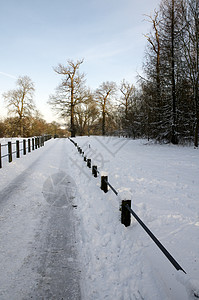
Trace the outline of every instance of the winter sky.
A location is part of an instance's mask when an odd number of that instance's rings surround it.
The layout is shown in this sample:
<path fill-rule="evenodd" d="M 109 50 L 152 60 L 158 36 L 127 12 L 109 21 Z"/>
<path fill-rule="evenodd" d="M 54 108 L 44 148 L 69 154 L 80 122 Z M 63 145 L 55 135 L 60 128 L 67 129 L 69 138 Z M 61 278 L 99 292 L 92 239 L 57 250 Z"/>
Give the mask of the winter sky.
<path fill-rule="evenodd" d="M 54 72 L 53 68 L 59 63 L 66 63 L 67 59 L 75 59 L 84 58 L 84 62 L 80 70 L 86 74 L 87 84 L 91 89 L 95 89 L 104 81 L 114 81 L 119 84 L 123 78 L 131 82 L 136 83 L 136 75 L 141 72 L 146 42 L 145 34 L 150 31 L 151 24 L 146 21 L 146 15 L 153 14 L 154 9 L 158 7 L 160 0 L 72 0 L 0 0 L 0 27 L 1 31 L 0 38 L 1 43 L 0 58 L 0 118 L 5 116 L 5 104 L 2 97 L 2 93 L 16 87 L 15 83 L 18 76 L 28 75 L 35 84 L 35 104 L 49 122 L 56 118 L 51 112 L 46 102 L 62 78 Z"/>

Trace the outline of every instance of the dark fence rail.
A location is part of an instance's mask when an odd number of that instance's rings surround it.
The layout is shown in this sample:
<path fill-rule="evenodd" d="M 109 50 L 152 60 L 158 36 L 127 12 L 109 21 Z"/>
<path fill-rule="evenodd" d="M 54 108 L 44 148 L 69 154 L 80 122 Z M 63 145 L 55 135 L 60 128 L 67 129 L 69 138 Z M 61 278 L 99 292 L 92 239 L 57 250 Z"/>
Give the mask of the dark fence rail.
<path fill-rule="evenodd" d="M 1 144 L 0 142 L 0 168 L 2 168 L 2 159 L 6 157 L 8 158 L 8 162 L 11 163 L 13 159 L 13 154 L 16 154 L 16 158 L 20 158 L 21 154 L 22 151 L 23 155 L 26 155 L 27 151 L 28 151 L 29 154 L 30 152 L 43 146 L 44 146 L 44 143 L 50 139 L 51 139 L 51 135 L 44 135 L 42 136 L 36 137 L 20 140 L 22 141 L 17 140 L 14 142 L 10 142 L 10 141 L 6 144 Z M 7 152 L 6 150 L 7 147 Z"/>
<path fill-rule="evenodd" d="M 162 252 L 176 269 L 176 270 L 180 270 L 184 272 L 186 274 L 184 270 L 173 257 L 161 243 L 150 230 L 131 208 L 131 200 L 122 200 L 121 207 L 120 206 L 121 214 L 121 223 L 125 225 L 126 227 L 131 225 L 131 215 L 134 215 L 133 216 L 155 243 L 159 248 Z M 101 176 L 101 188 L 106 194 L 108 191 L 108 185 L 115 194 L 117 196 L 118 196 L 118 192 L 116 190 L 110 183 L 108 180 L 108 176 Z M 89 159 L 85 156 L 83 151 L 80 146 L 70 138 L 69 139 L 74 145 L 77 149 L 80 154 L 84 157 L 84 161 L 86 162 L 88 167 L 91 168 L 91 159 Z M 92 173 L 96 178 L 98 173 L 99 175 L 100 173 L 97 169 L 97 165 L 93 165 L 92 168 Z"/>
<path fill-rule="evenodd" d="M 186 273 L 173 257 L 160 242 L 155 236 L 144 223 L 130 207 L 127 203 L 125 206 L 127 210 L 131 213 L 138 222 L 151 238 L 159 248 L 164 254 L 167 258 L 177 270 L 181 270 L 182 271 L 186 274 Z"/>

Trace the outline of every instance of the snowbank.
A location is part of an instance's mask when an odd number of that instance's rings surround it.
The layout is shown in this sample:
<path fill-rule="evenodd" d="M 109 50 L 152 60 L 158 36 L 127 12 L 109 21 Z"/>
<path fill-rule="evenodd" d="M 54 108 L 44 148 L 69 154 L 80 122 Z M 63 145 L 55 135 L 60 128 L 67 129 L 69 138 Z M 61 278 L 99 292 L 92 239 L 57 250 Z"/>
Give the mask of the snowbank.
<path fill-rule="evenodd" d="M 180 147 L 169 145 L 151 145 L 146 142 L 115 138 L 91 137 L 79 137 L 74 139 L 100 171 L 108 174 L 110 182 L 119 193 L 118 198 L 111 190 L 105 195 L 100 189 L 100 179 L 94 178 L 74 146 L 71 155 L 71 163 L 73 167 L 73 174 L 77 181 L 79 194 L 77 198 L 78 204 L 80 257 L 84 266 L 84 272 L 82 281 L 83 299 L 166 299 L 193 299 L 199 288 L 199 264 L 198 260 L 199 240 L 198 228 L 199 222 L 199 209 L 198 202 L 199 180 L 198 176 L 199 166 L 198 151 L 188 147 Z M 131 197 L 133 209 L 186 271 L 187 275 L 178 270 L 177 272 L 139 225 L 132 218 L 132 225 L 127 228 L 120 224 L 119 200 Z"/>

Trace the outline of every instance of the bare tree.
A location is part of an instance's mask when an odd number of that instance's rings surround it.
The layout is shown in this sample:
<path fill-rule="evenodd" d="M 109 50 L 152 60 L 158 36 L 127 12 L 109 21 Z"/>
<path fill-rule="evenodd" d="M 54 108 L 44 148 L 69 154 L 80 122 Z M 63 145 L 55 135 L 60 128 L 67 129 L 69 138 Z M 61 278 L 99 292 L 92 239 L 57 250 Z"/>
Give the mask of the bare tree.
<path fill-rule="evenodd" d="M 93 132 L 93 128 L 94 128 L 98 119 L 99 111 L 96 101 L 95 101 L 93 93 L 89 90 L 88 90 L 85 98 L 84 103 L 79 104 L 76 109 L 75 119 L 76 121 L 78 133 L 81 135 L 87 134 L 90 135 L 90 132 Z"/>
<path fill-rule="evenodd" d="M 143 94 L 148 94 L 148 98 L 143 95 L 143 99 L 145 99 L 145 104 L 147 115 L 147 130 L 151 132 L 151 136 L 156 137 L 157 141 L 162 134 L 162 120 L 164 113 L 164 108 L 167 107 L 163 105 L 162 96 L 161 86 L 162 76 L 163 78 L 161 62 L 162 57 L 161 56 L 162 52 L 161 45 L 161 35 L 160 24 L 162 21 L 160 17 L 160 12 L 154 9 L 154 15 L 147 15 L 147 21 L 152 24 L 152 31 L 144 36 L 147 38 L 148 43 L 146 53 L 146 62 L 144 65 L 145 72 L 149 80 L 148 82 L 142 80 Z"/>
<path fill-rule="evenodd" d="M 198 147 L 199 122 L 199 0 L 188 0 L 183 2 L 182 3 L 183 19 L 185 24 L 184 29 L 182 32 L 182 39 L 184 52 L 184 56 L 186 63 L 186 67 L 188 71 L 188 76 L 190 80 L 192 86 L 194 103 L 195 114 L 194 143 L 195 147 Z"/>
<path fill-rule="evenodd" d="M 178 103 L 179 105 L 178 89 L 182 75 L 183 63 L 182 59 L 181 38 L 180 34 L 183 26 L 182 21 L 182 17 L 181 0 L 162 0 L 160 6 L 161 20 L 160 24 L 161 30 L 161 38 L 162 60 L 165 60 L 164 65 L 165 78 L 166 82 L 165 89 L 167 84 L 170 90 L 168 94 L 169 100 L 171 107 L 171 118 L 170 122 L 171 128 L 171 134 L 170 141 L 174 144 L 178 144 L 179 140 L 179 116 Z"/>
<path fill-rule="evenodd" d="M 125 118 L 128 119 L 128 113 L 129 107 L 131 103 L 131 101 L 135 91 L 135 88 L 133 84 L 131 84 L 123 79 L 120 86 L 120 91 L 122 94 L 121 101 L 121 105 L 125 107 Z"/>
<path fill-rule="evenodd" d="M 60 85 L 57 87 L 55 95 L 51 95 L 48 103 L 55 109 L 59 112 L 60 116 L 63 117 L 70 116 L 70 125 L 71 137 L 74 137 L 76 132 L 75 125 L 75 107 L 82 102 L 85 96 L 84 91 L 84 85 L 85 81 L 84 79 L 85 75 L 79 73 L 80 66 L 83 62 L 83 60 L 78 60 L 74 63 L 71 59 L 67 61 L 67 66 L 60 64 L 53 69 L 57 74 L 64 75 L 64 77 Z"/>
<path fill-rule="evenodd" d="M 146 35 L 145 36 L 150 44 L 152 48 L 152 50 L 155 54 L 156 58 L 156 73 L 155 75 L 156 79 L 156 83 L 157 95 L 160 100 L 160 97 L 160 57 L 160 53 L 161 47 L 160 42 L 159 23 L 160 23 L 158 10 L 157 12 L 155 9 L 154 13 L 154 17 L 150 16 L 148 16 L 150 24 L 151 23 L 152 23 L 154 34 L 154 36 Z"/>
<path fill-rule="evenodd" d="M 14 113 L 18 117 L 19 121 L 20 131 L 20 135 L 23 136 L 24 126 L 23 122 L 25 117 L 29 117 L 34 110 L 34 108 L 33 95 L 35 90 L 34 85 L 34 84 L 31 79 L 27 76 L 22 76 L 24 77 L 19 77 L 17 81 L 17 88 L 13 90 L 11 90 L 3 94 L 3 96 L 7 104 L 7 107 L 10 113 Z"/>
<path fill-rule="evenodd" d="M 99 103 L 101 111 L 102 111 L 102 135 L 105 135 L 106 133 L 106 116 L 108 112 L 108 111 L 107 107 L 110 102 L 113 95 L 115 94 L 116 90 L 116 83 L 107 81 L 108 82 L 103 82 L 96 91 L 96 96 L 98 104 Z"/>

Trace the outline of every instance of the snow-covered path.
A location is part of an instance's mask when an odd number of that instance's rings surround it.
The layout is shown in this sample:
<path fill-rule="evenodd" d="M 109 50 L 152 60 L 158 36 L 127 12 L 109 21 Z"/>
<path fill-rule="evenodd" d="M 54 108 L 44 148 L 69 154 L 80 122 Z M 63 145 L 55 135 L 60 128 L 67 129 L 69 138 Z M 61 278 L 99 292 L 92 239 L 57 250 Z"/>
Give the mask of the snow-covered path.
<path fill-rule="evenodd" d="M 186 300 L 197 299 L 194 294 L 199 296 L 199 208 L 198 200 L 199 184 L 199 158 L 198 151 L 188 147 L 149 144 L 144 141 L 137 141 L 115 138 L 91 137 L 78 137 L 74 139 L 98 167 L 100 172 L 107 172 L 110 182 L 119 193 L 118 197 L 110 191 L 106 194 L 100 190 L 100 178 L 94 178 L 82 157 L 72 143 L 67 139 L 49 140 L 44 147 L 5 166 L 0 171 L 0 260 L 1 264 L 0 283 L 0 300 L 43 299 L 51 299 L 55 300 L 66 299 L 74 300 L 78 299 L 85 300 Z M 126 228 L 120 222 L 120 199 L 132 199 L 132 207 L 139 216 L 159 239 L 187 273 L 185 274 L 175 269 L 151 240 L 136 221 L 132 219 L 132 225 Z"/>
<path fill-rule="evenodd" d="M 69 165 L 66 144 L 66 140 L 53 140 L 46 143 L 44 147 L 10 164 L 1 170 L 0 213 L 0 260 L 1 264 L 0 281 L 0 300 L 43 299 L 80 299 L 79 278 L 80 274 L 76 258 L 76 252 L 75 223 L 73 201 L 76 189 L 73 182 L 72 188 L 70 187 L 71 181 L 63 170 L 67 171 Z"/>

